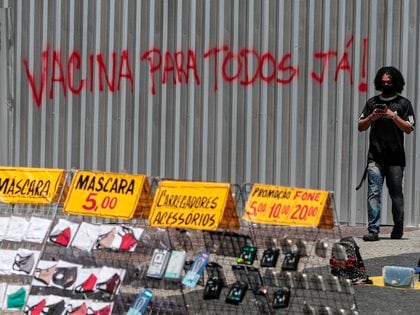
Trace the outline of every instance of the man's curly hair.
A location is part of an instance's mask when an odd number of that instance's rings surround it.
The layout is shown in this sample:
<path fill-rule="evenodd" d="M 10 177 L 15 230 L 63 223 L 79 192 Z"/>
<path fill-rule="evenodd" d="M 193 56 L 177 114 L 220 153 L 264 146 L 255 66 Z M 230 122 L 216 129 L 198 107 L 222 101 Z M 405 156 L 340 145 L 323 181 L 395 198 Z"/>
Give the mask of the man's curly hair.
<path fill-rule="evenodd" d="M 383 87 L 382 86 L 382 78 L 384 74 L 389 74 L 392 78 L 392 84 L 393 88 L 396 93 L 401 93 L 403 90 L 405 83 L 405 81 L 400 71 L 394 67 L 390 66 L 386 66 L 379 69 L 376 74 L 374 81 L 375 89 L 379 91 L 382 91 Z"/>

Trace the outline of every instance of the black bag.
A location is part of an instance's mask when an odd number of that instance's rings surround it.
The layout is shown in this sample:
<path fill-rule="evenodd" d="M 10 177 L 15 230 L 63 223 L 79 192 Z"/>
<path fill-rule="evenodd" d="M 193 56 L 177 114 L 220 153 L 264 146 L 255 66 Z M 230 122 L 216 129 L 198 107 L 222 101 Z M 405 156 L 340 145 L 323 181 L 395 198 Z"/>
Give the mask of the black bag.
<path fill-rule="evenodd" d="M 333 244 L 331 252 L 330 263 L 331 274 L 336 276 L 343 277 L 350 280 L 354 283 L 359 283 L 369 281 L 366 273 L 366 269 L 362 258 L 360 253 L 359 248 L 353 237 L 344 237 L 339 241 Z"/>

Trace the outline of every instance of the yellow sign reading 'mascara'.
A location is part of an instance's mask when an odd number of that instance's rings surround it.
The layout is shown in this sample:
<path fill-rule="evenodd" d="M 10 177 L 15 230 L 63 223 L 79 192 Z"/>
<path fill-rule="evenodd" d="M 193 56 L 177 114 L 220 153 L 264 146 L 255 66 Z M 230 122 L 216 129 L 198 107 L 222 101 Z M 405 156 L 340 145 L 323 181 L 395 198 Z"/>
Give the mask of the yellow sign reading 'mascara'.
<path fill-rule="evenodd" d="M 26 168 L 6 167 L 1 166 L 0 169 L 0 201 L 6 203 L 10 203 L 14 204 L 18 203 L 31 204 L 48 204 L 54 202 L 57 196 L 58 189 L 64 178 L 64 170 L 58 169 Z"/>
<path fill-rule="evenodd" d="M 329 205 L 329 192 L 325 191 L 290 187 L 275 186 L 259 184 L 254 184 L 248 199 L 243 217 L 243 219 L 251 222 L 267 224 L 316 227 L 329 228 L 333 228 L 332 211 Z"/>
<path fill-rule="evenodd" d="M 74 214 L 127 219 L 133 218 L 136 213 L 137 206 L 142 193 L 150 193 L 147 180 L 144 175 L 135 175 L 111 173 L 87 171 L 77 171 L 73 178 L 68 196 L 67 197 L 64 208 L 65 212 Z"/>
<path fill-rule="evenodd" d="M 149 222 L 150 226 L 171 227 L 206 230 L 215 230 L 219 227 L 224 228 L 237 229 L 239 226 L 239 222 L 232 196 L 230 184 L 202 182 L 165 181 L 160 183 L 155 195 L 149 218 Z"/>

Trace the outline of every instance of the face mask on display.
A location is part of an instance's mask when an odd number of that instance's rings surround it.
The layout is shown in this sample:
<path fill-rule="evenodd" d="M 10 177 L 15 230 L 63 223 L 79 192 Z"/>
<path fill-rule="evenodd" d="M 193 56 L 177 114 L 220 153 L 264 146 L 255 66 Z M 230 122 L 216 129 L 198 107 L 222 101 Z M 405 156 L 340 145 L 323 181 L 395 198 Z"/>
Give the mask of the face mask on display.
<path fill-rule="evenodd" d="M 86 280 L 75 288 L 75 291 L 79 293 L 90 292 L 94 290 L 97 280 L 97 278 L 95 274 L 91 274 Z"/>
<path fill-rule="evenodd" d="M 25 303 L 26 295 L 26 290 L 23 288 L 21 288 L 16 291 L 12 293 L 7 295 L 7 308 L 13 308 L 22 309 Z"/>
<path fill-rule="evenodd" d="M 41 315 L 43 310 L 46 305 L 46 299 L 42 299 L 41 301 L 34 305 L 30 307 L 28 306 L 25 307 L 24 311 L 24 315 Z"/>
<path fill-rule="evenodd" d="M 34 278 L 42 282 L 47 285 L 49 285 L 54 274 L 56 270 L 57 266 L 55 265 L 48 268 L 43 269 L 39 268 L 38 267 L 35 271 Z"/>
<path fill-rule="evenodd" d="M 44 309 L 43 314 L 52 315 L 61 315 L 65 310 L 65 302 L 66 301 L 62 300 L 56 303 L 45 306 Z"/>
<path fill-rule="evenodd" d="M 111 248 L 111 246 L 115 237 L 116 231 L 116 230 L 114 227 L 112 230 L 107 233 L 103 234 L 99 236 L 96 242 L 96 246 L 94 246 L 98 249 L 105 248 Z"/>
<path fill-rule="evenodd" d="M 66 247 L 69 245 L 71 237 L 71 231 L 70 227 L 67 227 L 59 233 L 55 235 L 51 235 L 50 237 L 50 241 L 52 242 L 60 245 Z"/>
<path fill-rule="evenodd" d="M 99 290 L 106 292 L 110 294 L 114 294 L 117 290 L 121 282 L 121 278 L 120 277 L 116 272 L 111 278 L 104 282 L 96 284 L 96 288 Z"/>
<path fill-rule="evenodd" d="M 71 315 L 85 315 L 87 312 L 87 307 L 85 303 L 82 304 L 74 309 L 67 314 Z"/>
<path fill-rule="evenodd" d="M 23 256 L 19 254 L 16 254 L 15 259 L 13 266 L 12 265 L 13 270 L 22 271 L 28 274 L 31 272 L 35 264 L 35 261 L 34 254 L 32 253 L 26 256 Z"/>
<path fill-rule="evenodd" d="M 120 245 L 119 250 L 124 251 L 128 251 L 132 249 L 137 243 L 137 240 L 134 235 L 131 229 L 123 235 L 122 236 L 121 244 Z"/>
<path fill-rule="evenodd" d="M 108 305 L 103 308 L 99 310 L 93 310 L 90 306 L 88 309 L 86 314 L 89 315 L 109 315 L 111 311 L 111 306 Z"/>
<path fill-rule="evenodd" d="M 77 276 L 77 267 L 58 267 L 55 272 L 52 279 L 53 283 L 57 285 L 61 286 L 65 288 L 69 287 L 75 283 Z"/>

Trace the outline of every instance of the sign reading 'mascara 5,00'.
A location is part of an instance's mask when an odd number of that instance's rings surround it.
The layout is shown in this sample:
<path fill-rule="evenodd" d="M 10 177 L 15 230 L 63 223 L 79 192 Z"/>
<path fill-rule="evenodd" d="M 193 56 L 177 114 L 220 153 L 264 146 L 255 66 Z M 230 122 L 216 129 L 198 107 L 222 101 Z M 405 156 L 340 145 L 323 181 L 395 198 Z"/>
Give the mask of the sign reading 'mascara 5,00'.
<path fill-rule="evenodd" d="M 134 175 L 110 173 L 87 171 L 78 171 L 74 176 L 68 196 L 64 208 L 65 212 L 75 214 L 129 219 L 133 217 L 146 180 L 145 175 Z"/>
<path fill-rule="evenodd" d="M 238 225 L 238 220 L 229 184 L 217 183 L 173 181 L 163 181 L 159 186 L 156 192 L 149 218 L 149 223 L 151 226 L 174 227 L 207 230 L 216 230 L 221 223 L 227 227 Z"/>
<path fill-rule="evenodd" d="M 55 201 L 59 187 L 64 178 L 64 170 L 58 169 L 26 168 L 4 167 L 0 167 L 0 198 L 1 202 L 8 203 L 42 204 L 47 204 Z"/>

